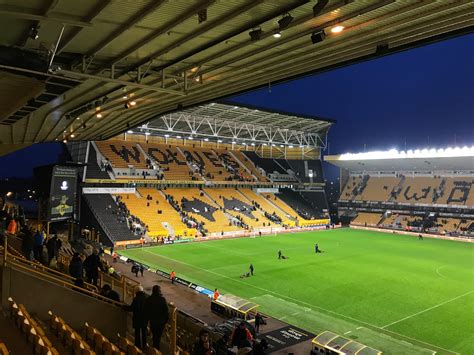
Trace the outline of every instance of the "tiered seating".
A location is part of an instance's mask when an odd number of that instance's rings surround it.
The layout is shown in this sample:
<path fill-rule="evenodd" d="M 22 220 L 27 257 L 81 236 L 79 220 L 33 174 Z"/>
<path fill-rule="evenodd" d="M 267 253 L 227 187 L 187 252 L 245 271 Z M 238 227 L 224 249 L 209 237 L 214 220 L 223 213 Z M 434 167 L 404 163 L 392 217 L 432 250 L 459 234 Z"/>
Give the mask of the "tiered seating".
<path fill-rule="evenodd" d="M 251 173 L 253 175 L 260 181 L 270 181 L 264 176 L 263 176 L 252 162 L 242 151 L 233 151 L 232 153 Z"/>
<path fill-rule="evenodd" d="M 240 227 L 230 224 L 229 220 L 219 206 L 217 205 L 206 196 L 201 196 L 201 191 L 198 189 L 172 189 L 168 188 L 165 193 L 172 195 L 175 200 L 180 203 L 184 197 L 187 201 L 183 209 L 198 221 L 204 224 L 204 228 L 210 233 L 216 233 L 240 230 Z M 204 207 L 207 207 L 208 212 L 205 212 Z"/>
<path fill-rule="evenodd" d="M 226 169 L 223 164 L 220 158 L 216 152 L 210 149 L 202 148 L 198 148 L 184 147 L 182 152 L 186 154 L 189 153 L 193 159 L 195 159 L 204 169 L 203 174 L 207 180 L 224 181 L 229 179 L 231 175 Z"/>
<path fill-rule="evenodd" d="M 294 210 L 287 204 L 279 198 L 274 194 L 270 193 L 263 193 L 262 195 L 269 200 L 275 205 L 281 209 L 288 216 L 292 218 L 290 219 L 297 219 L 298 217 L 298 213 Z"/>
<path fill-rule="evenodd" d="M 435 179 L 432 177 L 406 177 L 404 181 L 402 191 L 398 194 L 397 198 L 397 202 L 401 202 L 415 204 L 431 204 L 433 200 L 433 194 L 436 189 L 438 189 L 442 179 Z"/>
<path fill-rule="evenodd" d="M 397 186 L 401 178 L 393 177 L 375 177 L 371 176 L 368 181 L 367 185 L 360 196 L 356 197 L 357 200 L 372 201 L 388 201 L 395 186 Z"/>
<path fill-rule="evenodd" d="M 18 305 L 12 298 L 9 298 L 9 308 L 11 317 L 15 320 L 15 323 L 20 330 L 25 333 L 28 341 L 32 343 L 33 347 L 33 353 L 35 354 L 54 355 L 59 353 L 45 334 L 42 328 L 28 312 L 25 307 L 21 304 Z"/>
<path fill-rule="evenodd" d="M 249 201 L 238 191 L 234 189 L 208 189 L 207 192 L 220 206 L 225 208 L 227 212 L 234 216 L 239 216 L 246 225 L 255 228 L 268 227 L 272 226 L 273 227 L 277 225 L 270 221 L 259 211 L 254 211 L 251 202 Z"/>
<path fill-rule="evenodd" d="M 461 178 L 455 177 L 457 178 L 447 178 L 446 183 L 443 194 L 439 198 L 436 202 L 437 204 L 458 205 L 470 205 L 474 206 L 474 190 L 472 187 L 474 178 L 469 178 L 467 177 Z"/>
<path fill-rule="evenodd" d="M 352 175 L 348 178 L 348 180 L 343 189 L 340 196 L 340 200 L 350 200 L 354 199 L 357 194 L 355 193 L 362 180 L 362 176 L 358 176 Z"/>
<path fill-rule="evenodd" d="M 289 217 L 288 214 L 284 212 L 277 207 L 264 196 L 257 193 L 250 189 L 242 189 L 241 192 L 249 199 L 259 204 L 261 208 L 268 213 L 272 214 L 275 213 L 282 221 L 283 225 L 291 226 L 295 226 L 295 221 L 291 217 L 291 213 Z"/>
<path fill-rule="evenodd" d="M 169 231 L 164 227 L 163 222 L 167 222 L 173 229 L 176 235 L 188 235 L 187 227 L 181 220 L 179 214 L 168 202 L 158 190 L 149 188 L 142 188 L 137 190 L 142 197 L 138 197 L 134 194 L 129 194 L 123 195 L 123 201 L 132 214 L 136 216 L 148 226 L 148 235 L 152 237 L 164 237 L 169 235 Z M 152 199 L 147 201 L 147 195 L 150 195 Z M 158 214 L 158 210 L 162 210 L 162 214 Z"/>
<path fill-rule="evenodd" d="M 141 144 L 145 151 L 160 167 L 163 171 L 165 180 L 190 180 L 194 179 L 201 180 L 199 174 L 192 172 L 187 164 L 186 159 L 176 146 L 160 144 Z"/>
<path fill-rule="evenodd" d="M 110 194 L 85 194 L 84 197 L 96 217 L 100 220 L 104 227 L 104 231 L 113 242 L 118 241 L 135 240 L 140 238 L 132 233 L 125 222 L 119 222 L 115 211 L 119 208 Z"/>
<path fill-rule="evenodd" d="M 255 181 L 255 178 L 244 168 L 235 159 L 230 153 L 229 151 L 225 150 L 220 150 L 214 149 L 213 151 L 218 155 L 222 162 L 223 162 L 230 166 L 234 169 L 238 176 L 239 176 L 245 181 Z"/>
<path fill-rule="evenodd" d="M 360 225 L 377 226 L 380 221 L 382 217 L 383 216 L 379 213 L 375 213 L 359 212 L 357 216 L 352 222 L 354 224 Z"/>
<path fill-rule="evenodd" d="M 132 355 L 143 354 L 143 353 L 139 348 L 134 345 L 134 343 L 127 338 L 128 337 L 118 336 L 118 341 L 117 345 L 119 349 L 128 355 Z"/>
<path fill-rule="evenodd" d="M 283 174 L 287 174 L 287 172 L 278 164 L 272 159 L 262 158 L 256 153 L 251 151 L 247 151 L 249 152 L 245 152 L 245 154 L 248 158 L 252 160 L 255 165 L 261 168 L 267 172 L 269 174 L 278 173 Z"/>
<path fill-rule="evenodd" d="M 50 328 L 53 332 L 62 342 L 65 346 L 71 348 L 73 354 L 78 354 L 91 355 L 95 354 L 87 342 L 83 340 L 79 333 L 72 328 L 60 317 L 56 315 L 49 311 L 48 313 L 50 318 L 49 323 Z"/>
<path fill-rule="evenodd" d="M 97 162 L 97 153 L 93 145 L 91 144 L 90 146 L 88 160 L 86 173 L 86 177 L 90 179 L 110 179 L 110 178 L 107 172 L 101 170 Z"/>
<path fill-rule="evenodd" d="M 289 205 L 293 210 L 297 212 L 302 219 L 307 220 L 323 218 L 324 216 L 322 209 L 316 209 L 307 201 L 303 197 L 299 192 L 287 189 L 280 190 L 279 198 Z"/>
<path fill-rule="evenodd" d="M 107 158 L 114 168 L 128 168 L 131 164 L 136 168 L 146 169 L 146 157 L 142 153 L 136 143 L 124 141 L 96 141 L 96 144 L 102 154 Z"/>
<path fill-rule="evenodd" d="M 92 349 L 98 354 L 102 354 L 119 355 L 124 354 L 120 349 L 106 338 L 100 331 L 95 328 L 91 326 L 86 322 L 85 325 L 86 340 L 92 345 Z"/>
<path fill-rule="evenodd" d="M 460 219 L 452 218 L 447 218 L 442 217 L 438 218 L 438 221 L 441 225 L 440 229 L 450 232 L 454 232 L 457 230 L 461 223 Z"/>

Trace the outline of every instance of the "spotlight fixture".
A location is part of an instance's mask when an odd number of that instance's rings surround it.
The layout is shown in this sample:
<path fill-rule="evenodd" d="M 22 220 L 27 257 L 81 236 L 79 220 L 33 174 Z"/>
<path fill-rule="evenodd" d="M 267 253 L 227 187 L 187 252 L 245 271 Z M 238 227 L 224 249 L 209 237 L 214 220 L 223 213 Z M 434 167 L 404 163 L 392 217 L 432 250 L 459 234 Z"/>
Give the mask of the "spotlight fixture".
<path fill-rule="evenodd" d="M 66 144 L 67 143 L 67 139 L 64 139 L 63 142 L 64 143 Z"/>
<path fill-rule="evenodd" d="M 312 33 L 311 38 L 312 43 L 315 44 L 321 42 L 325 39 L 326 35 L 324 31 L 325 30 L 320 30 L 322 31 L 314 32 Z"/>
<path fill-rule="evenodd" d="M 80 120 L 80 117 L 76 117 L 76 120 Z"/>
<path fill-rule="evenodd" d="M 100 112 L 96 114 L 97 119 L 98 118 L 102 118 L 103 117 L 101 113 Z"/>
<path fill-rule="evenodd" d="M 260 29 L 262 28 L 257 28 L 249 32 L 249 35 L 252 41 L 255 41 L 260 40 L 263 33 L 264 32 Z"/>
<path fill-rule="evenodd" d="M 207 8 L 203 9 L 198 12 L 198 23 L 201 23 L 207 21 Z"/>
<path fill-rule="evenodd" d="M 217 140 L 218 143 L 222 143 L 222 140 L 218 139 L 220 140 Z"/>
<path fill-rule="evenodd" d="M 339 33 L 343 31 L 345 27 L 341 25 L 338 25 L 334 27 L 331 29 L 332 34 L 333 33 Z"/>
<path fill-rule="evenodd" d="M 315 16 L 319 15 L 326 5 L 328 4 L 329 0 L 317 0 L 316 4 L 313 7 L 313 16 Z"/>
<path fill-rule="evenodd" d="M 282 30 L 289 26 L 289 24 L 293 21 L 293 17 L 288 13 L 278 21 L 279 27 Z"/>
<path fill-rule="evenodd" d="M 208 142 L 210 140 L 207 138 L 205 138 L 204 141 Z"/>
<path fill-rule="evenodd" d="M 39 38 L 39 26 L 33 26 L 35 27 L 31 27 L 28 35 L 31 39 L 36 40 Z"/>
<path fill-rule="evenodd" d="M 135 106 L 136 105 L 136 101 L 131 101 L 130 104 L 131 106 Z"/>
<path fill-rule="evenodd" d="M 193 140 L 194 139 L 191 135 L 190 137 L 189 135 L 188 140 Z"/>
<path fill-rule="evenodd" d="M 167 138 L 169 138 L 171 136 L 168 134 L 163 135 Z"/>
<path fill-rule="evenodd" d="M 127 132 L 128 134 L 132 134 L 135 133 L 131 130 L 128 130 Z"/>
<path fill-rule="evenodd" d="M 281 32 L 275 32 L 273 35 L 274 38 L 281 38 L 282 35 Z"/>
<path fill-rule="evenodd" d="M 70 137 L 73 138 L 76 136 L 73 134 L 71 134 Z"/>
<path fill-rule="evenodd" d="M 177 139 L 181 139 L 181 136 L 179 135 L 176 136 Z"/>
<path fill-rule="evenodd" d="M 126 99 L 128 99 L 128 95 L 126 94 L 121 98 Z"/>
<path fill-rule="evenodd" d="M 131 107 L 136 106 L 136 101 L 129 101 L 131 102 L 126 102 L 124 105 L 125 108 L 127 109 Z"/>

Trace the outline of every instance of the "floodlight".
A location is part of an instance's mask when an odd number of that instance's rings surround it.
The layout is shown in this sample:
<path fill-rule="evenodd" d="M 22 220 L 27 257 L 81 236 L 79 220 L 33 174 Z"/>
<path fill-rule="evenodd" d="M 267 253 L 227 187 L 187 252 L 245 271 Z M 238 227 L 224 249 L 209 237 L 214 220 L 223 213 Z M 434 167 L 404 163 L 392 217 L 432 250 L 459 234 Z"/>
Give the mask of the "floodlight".
<path fill-rule="evenodd" d="M 313 44 L 315 44 L 321 42 L 325 39 L 326 35 L 324 31 L 325 30 L 320 30 L 322 31 L 313 32 L 311 36 L 311 40 Z"/>
<path fill-rule="evenodd" d="M 287 14 L 278 21 L 279 27 L 282 30 L 289 26 L 289 24 L 293 21 L 293 17 L 289 14 Z"/>
<path fill-rule="evenodd" d="M 249 35 L 252 41 L 255 41 L 260 40 L 263 33 L 263 31 L 259 28 L 258 28 L 249 32 Z"/>

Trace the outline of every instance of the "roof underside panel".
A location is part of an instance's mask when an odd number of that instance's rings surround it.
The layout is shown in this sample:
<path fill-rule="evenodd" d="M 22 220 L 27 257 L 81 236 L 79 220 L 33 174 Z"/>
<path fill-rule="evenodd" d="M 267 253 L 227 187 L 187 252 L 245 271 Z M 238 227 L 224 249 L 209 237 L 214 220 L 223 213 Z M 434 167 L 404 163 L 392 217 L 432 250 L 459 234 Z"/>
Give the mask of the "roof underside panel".
<path fill-rule="evenodd" d="M 6 118 L 13 125 L 11 130 L 0 130 L 0 141 L 4 144 L 24 144 L 42 141 L 106 139 L 167 113 L 191 107 L 244 91 L 385 54 L 448 37 L 472 32 L 474 27 L 474 2 L 467 0 L 450 1 L 331 0 L 319 14 L 313 15 L 314 0 L 242 0 L 220 1 L 213 0 L 133 1 L 94 0 L 64 1 L 3 0 L 0 5 L 0 44 L 34 50 L 46 57 L 56 53 L 49 73 L 27 73 L 39 80 L 66 80 L 63 90 L 48 85 L 32 102 Z M 267 120 L 249 112 L 247 120 L 259 119 L 266 125 L 276 122 L 294 125 L 292 129 L 321 129 L 317 122 L 310 126 L 289 121 L 277 115 Z M 280 29 L 277 21 L 289 13 L 293 19 L 286 28 Z M 313 44 L 310 35 L 325 30 L 325 40 Z M 251 40 L 249 31 L 262 30 L 258 40 Z M 332 33 L 331 29 L 338 24 L 345 27 L 341 33 Z M 0 68 L 24 75 L 24 70 L 2 67 L 0 62 Z M 38 30 L 39 38 L 35 40 L 31 28 Z M 279 39 L 272 35 L 279 31 L 283 34 Z M 58 52 L 54 51 L 59 38 Z M 62 24 L 66 26 L 61 36 Z M 232 112 L 226 112 L 231 120 Z"/>

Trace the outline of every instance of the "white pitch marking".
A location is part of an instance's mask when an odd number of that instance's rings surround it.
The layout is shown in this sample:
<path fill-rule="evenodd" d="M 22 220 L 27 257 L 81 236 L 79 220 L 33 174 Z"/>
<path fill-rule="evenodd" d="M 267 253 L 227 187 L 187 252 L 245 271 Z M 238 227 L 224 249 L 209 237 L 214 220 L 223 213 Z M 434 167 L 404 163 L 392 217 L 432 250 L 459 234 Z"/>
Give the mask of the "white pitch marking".
<path fill-rule="evenodd" d="M 393 322 L 381 327 L 383 329 L 390 326 L 398 323 L 416 316 L 420 314 L 424 313 L 437 308 L 451 302 L 468 295 L 474 292 L 474 290 L 470 291 L 463 294 L 448 300 L 437 305 L 433 306 L 421 311 Z"/>
<path fill-rule="evenodd" d="M 254 285 L 245 282 L 235 278 L 230 277 L 214 272 L 211 270 L 202 268 L 188 263 L 158 254 L 152 252 L 147 250 L 142 249 L 142 251 L 147 253 L 152 254 L 156 257 L 161 257 L 169 260 L 175 262 L 203 271 L 213 274 L 217 276 L 231 280 L 235 282 L 240 283 L 271 294 L 278 296 L 283 299 L 288 299 L 300 304 L 302 304 L 313 307 L 338 316 L 342 318 L 350 319 L 358 323 L 364 323 L 374 328 L 383 329 L 383 328 L 374 325 L 337 312 L 326 309 L 319 306 L 308 303 L 304 301 L 293 298 L 289 296 L 283 295 L 273 291 Z M 423 343 L 432 347 L 440 349 L 448 352 L 452 354 L 460 354 L 458 353 L 426 342 L 418 339 L 414 339 L 402 334 L 386 330 L 394 334 L 400 335 L 406 338 L 415 340 L 419 343 Z"/>
<path fill-rule="evenodd" d="M 441 273 L 440 274 L 440 270 L 448 266 L 440 266 L 442 267 L 438 267 L 436 270 L 436 273 L 441 277 L 447 277 Z"/>
<path fill-rule="evenodd" d="M 365 328 L 361 326 L 356 328 L 357 330 Z"/>
<path fill-rule="evenodd" d="M 346 335 L 352 332 L 350 331 L 348 331 L 343 334 Z"/>

